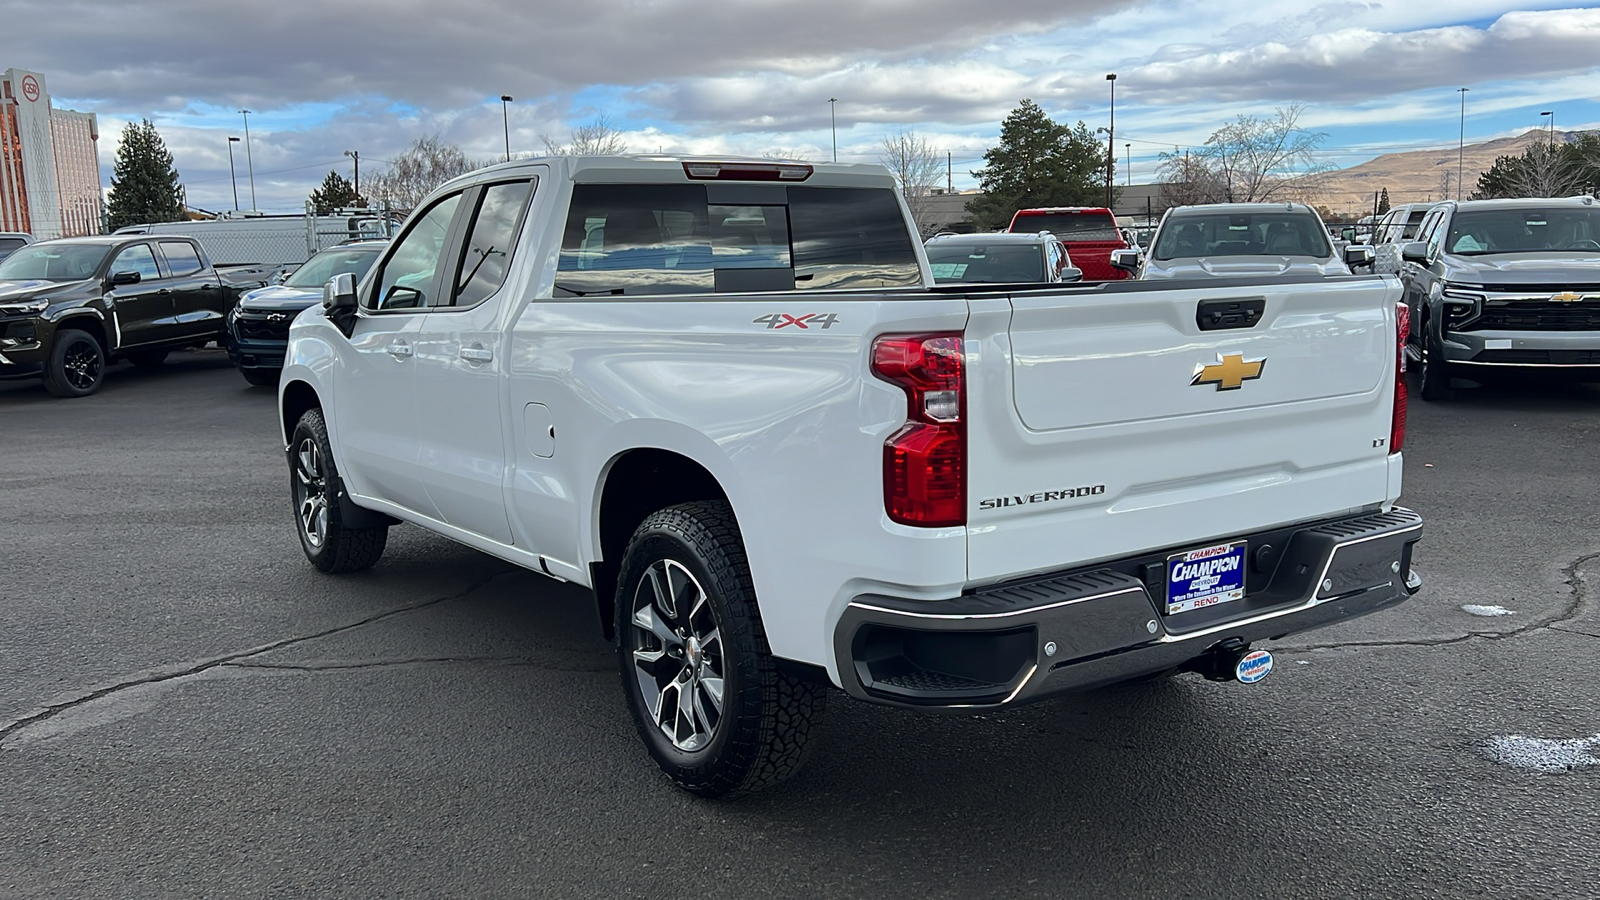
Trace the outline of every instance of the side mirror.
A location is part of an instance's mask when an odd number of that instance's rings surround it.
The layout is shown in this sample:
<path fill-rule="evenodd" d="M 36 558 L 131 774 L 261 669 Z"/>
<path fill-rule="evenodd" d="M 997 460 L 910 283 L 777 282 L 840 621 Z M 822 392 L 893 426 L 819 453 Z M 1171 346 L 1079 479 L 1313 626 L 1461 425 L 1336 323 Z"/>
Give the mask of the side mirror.
<path fill-rule="evenodd" d="M 324 287 L 322 304 L 326 317 L 348 338 L 352 333 L 358 305 L 354 276 L 350 273 L 341 273 L 326 283 Z"/>
<path fill-rule="evenodd" d="M 134 271 L 123 271 L 112 274 L 110 281 L 110 285 L 115 286 L 132 285 L 140 283 L 141 279 L 141 273 Z"/>
<path fill-rule="evenodd" d="M 1084 274 L 1080 268 L 1073 266 L 1065 267 L 1061 272 L 1060 281 L 1063 283 L 1074 283 L 1081 282 Z"/>
<path fill-rule="evenodd" d="M 1428 246 L 1425 242 L 1415 241 L 1402 245 L 1401 254 L 1403 260 L 1425 266 L 1428 265 Z"/>
<path fill-rule="evenodd" d="M 1133 273 L 1137 269 L 1140 262 L 1140 251 L 1132 249 L 1119 249 L 1111 251 L 1110 257 L 1110 265 L 1115 268 Z"/>
<path fill-rule="evenodd" d="M 1352 244 L 1344 248 L 1343 255 L 1345 264 L 1352 269 L 1359 267 L 1368 267 L 1373 265 L 1375 261 L 1375 250 L 1372 246 Z"/>

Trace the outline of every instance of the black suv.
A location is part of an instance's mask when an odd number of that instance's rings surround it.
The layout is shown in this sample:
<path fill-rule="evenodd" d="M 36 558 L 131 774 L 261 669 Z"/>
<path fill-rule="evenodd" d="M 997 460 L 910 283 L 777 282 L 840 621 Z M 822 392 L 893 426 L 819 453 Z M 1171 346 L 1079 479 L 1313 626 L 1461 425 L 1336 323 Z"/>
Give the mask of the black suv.
<path fill-rule="evenodd" d="M 1600 206 L 1591 196 L 1560 199 L 1530 199 L 1445 202 L 1429 211 L 1419 227 L 1416 241 L 1403 245 L 1400 276 L 1412 317 L 1412 357 L 1420 359 L 1421 392 L 1424 400 L 1444 400 L 1452 397 L 1451 375 L 1517 369 L 1559 373 L 1578 380 L 1600 380 Z"/>

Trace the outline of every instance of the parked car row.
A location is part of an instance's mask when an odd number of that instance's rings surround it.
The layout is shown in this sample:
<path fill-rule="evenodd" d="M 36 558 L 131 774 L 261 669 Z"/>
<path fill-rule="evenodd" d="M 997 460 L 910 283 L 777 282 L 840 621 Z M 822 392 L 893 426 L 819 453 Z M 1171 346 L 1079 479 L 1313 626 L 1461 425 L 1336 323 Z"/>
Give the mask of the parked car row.
<path fill-rule="evenodd" d="M 268 286 L 270 270 L 256 266 L 216 266 L 196 239 L 184 236 L 122 234 L 26 242 L 0 262 L 0 380 L 40 378 L 49 392 L 58 397 L 84 397 L 100 389 L 107 364 L 123 360 L 142 366 L 160 365 L 172 350 L 217 343 L 225 345 L 232 360 L 250 384 L 276 385 L 290 320 L 303 309 L 320 301 L 323 284 L 340 273 L 364 274 L 387 240 L 361 241 L 319 252 L 279 285 Z"/>
<path fill-rule="evenodd" d="M 256 269 L 218 270 L 193 238 L 114 235 L 57 239 L 29 244 L 0 261 L 0 379 L 39 377 L 52 395 L 79 398 L 99 390 L 107 363 L 121 359 L 145 366 L 159 365 L 171 350 L 201 345 L 221 337 L 223 319 L 244 291 L 266 283 Z"/>

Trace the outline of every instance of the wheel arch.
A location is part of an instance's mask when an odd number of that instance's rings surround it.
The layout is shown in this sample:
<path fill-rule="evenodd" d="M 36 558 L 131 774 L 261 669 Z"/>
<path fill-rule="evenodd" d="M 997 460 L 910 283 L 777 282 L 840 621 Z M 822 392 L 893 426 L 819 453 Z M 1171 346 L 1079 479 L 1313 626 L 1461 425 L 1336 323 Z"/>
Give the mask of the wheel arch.
<path fill-rule="evenodd" d="M 283 385 L 280 396 L 280 402 L 282 433 L 285 446 L 287 446 L 296 424 L 306 411 L 323 406 L 315 389 L 303 380 L 291 380 Z"/>
<path fill-rule="evenodd" d="M 91 311 L 70 313 L 52 324 L 53 332 L 52 339 L 65 330 L 78 330 L 87 333 L 96 339 L 108 360 L 115 350 L 111 345 L 103 320 Z"/>
<path fill-rule="evenodd" d="M 618 569 L 629 539 L 640 523 L 653 512 L 676 504 L 717 499 L 733 507 L 728 492 L 711 470 L 693 458 L 676 451 L 653 447 L 637 447 L 616 453 L 601 470 L 601 481 L 595 493 L 595 560 L 589 564 L 597 611 L 603 633 L 608 640 L 614 640 L 614 604 Z"/>

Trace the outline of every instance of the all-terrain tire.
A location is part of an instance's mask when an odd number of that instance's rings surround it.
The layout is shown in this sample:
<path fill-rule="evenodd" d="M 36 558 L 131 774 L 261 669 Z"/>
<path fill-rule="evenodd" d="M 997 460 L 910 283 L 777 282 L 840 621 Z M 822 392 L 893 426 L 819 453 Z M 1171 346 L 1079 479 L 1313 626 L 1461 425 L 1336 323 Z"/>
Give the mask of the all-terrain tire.
<path fill-rule="evenodd" d="M 679 788 L 713 798 L 752 792 L 784 780 L 801 769 L 825 711 L 827 686 L 793 676 L 775 666 L 763 627 L 741 537 L 731 507 L 721 501 L 685 503 L 649 515 L 633 533 L 621 562 L 615 606 L 618 653 L 624 692 L 641 737 L 660 768 Z M 721 706 L 713 712 L 712 680 L 720 691 Z M 686 695 L 694 706 L 684 727 Z M 695 640 L 711 634 L 716 638 L 696 644 Z M 662 601 L 662 584 L 672 601 Z"/>
<path fill-rule="evenodd" d="M 105 366 L 105 350 L 91 334 L 75 329 L 64 329 L 56 333 L 44 368 L 43 381 L 46 390 L 55 397 L 74 398 L 88 396 L 98 390 L 102 384 Z"/>
<path fill-rule="evenodd" d="M 339 500 L 345 493 L 334 461 L 321 409 L 313 408 L 302 415 L 293 432 L 287 453 L 290 473 L 290 491 L 293 502 L 297 533 L 306 556 L 314 567 L 326 573 L 341 573 L 368 569 L 378 561 L 385 549 L 388 527 L 351 528 L 344 525 Z"/>

